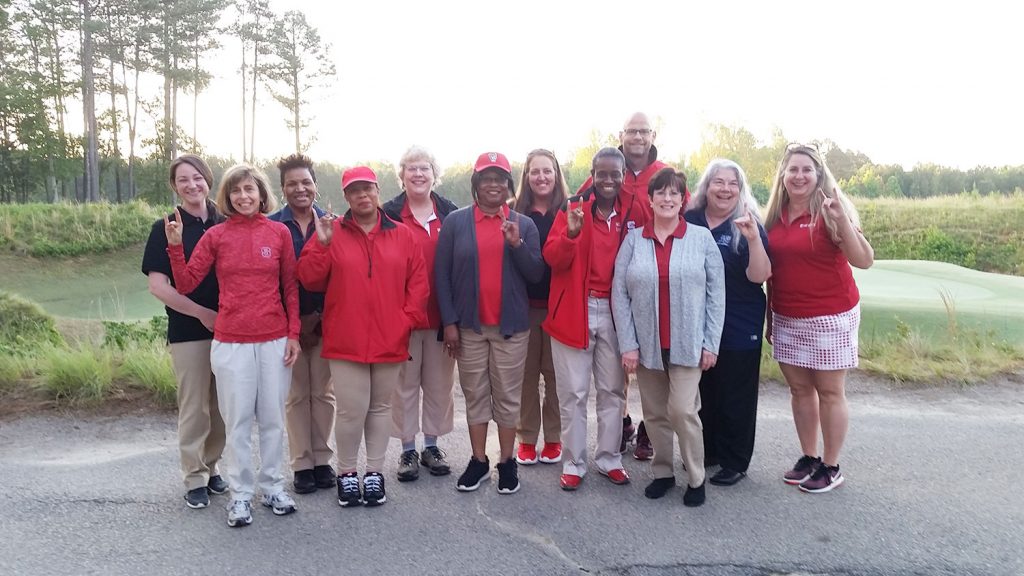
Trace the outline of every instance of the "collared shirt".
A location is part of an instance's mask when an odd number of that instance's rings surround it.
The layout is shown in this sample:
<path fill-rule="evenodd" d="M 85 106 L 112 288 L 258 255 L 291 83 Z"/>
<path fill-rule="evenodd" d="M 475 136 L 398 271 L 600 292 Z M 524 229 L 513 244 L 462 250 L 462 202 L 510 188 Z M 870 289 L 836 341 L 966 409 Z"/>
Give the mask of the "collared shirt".
<path fill-rule="evenodd" d="M 414 327 L 418 329 L 425 328 L 438 328 L 440 324 L 440 314 L 434 291 L 434 266 L 437 244 L 442 222 L 437 216 L 436 204 L 426 222 L 419 222 L 412 212 L 409 202 L 405 202 L 401 214 L 402 222 L 410 229 L 415 239 L 422 249 L 428 275 L 430 292 L 427 305 L 427 325 Z"/>
<path fill-rule="evenodd" d="M 268 216 L 269 220 L 281 222 L 286 225 L 290 233 L 297 260 L 298 259 L 306 242 L 315 236 L 315 223 L 311 220 L 305 231 L 301 230 L 298 222 L 295 218 L 290 206 L 286 205 L 281 210 Z M 299 288 L 299 295 L 300 315 L 305 315 L 322 312 L 324 305 L 324 293 L 306 291 L 300 283 Z M 321 217 L 327 213 L 314 204 L 312 207 L 314 219 Z"/>
<path fill-rule="evenodd" d="M 660 242 L 655 234 L 653 221 L 642 230 L 642 237 L 653 240 L 657 265 L 659 282 L 658 287 L 658 317 L 660 345 L 662 349 L 670 349 L 671 335 L 670 329 L 671 321 L 669 271 L 669 266 L 674 239 L 684 238 L 687 225 L 686 220 L 681 220 L 676 228 L 665 240 L 664 245 Z"/>
<path fill-rule="evenodd" d="M 476 204 L 473 208 L 478 251 L 480 292 L 478 302 L 480 323 L 484 326 L 495 326 L 500 324 L 502 291 L 501 287 L 505 240 L 502 225 L 509 215 L 509 207 L 503 206 L 499 214 L 489 215 L 482 212 Z"/>
<path fill-rule="evenodd" d="M 611 212 L 606 219 L 602 220 L 599 216 L 596 201 L 593 205 L 592 222 L 593 226 L 592 245 L 589 274 L 590 292 L 606 296 L 610 295 L 615 261 L 623 235 L 621 218 L 618 210 L 619 204 L 618 199 Z"/>

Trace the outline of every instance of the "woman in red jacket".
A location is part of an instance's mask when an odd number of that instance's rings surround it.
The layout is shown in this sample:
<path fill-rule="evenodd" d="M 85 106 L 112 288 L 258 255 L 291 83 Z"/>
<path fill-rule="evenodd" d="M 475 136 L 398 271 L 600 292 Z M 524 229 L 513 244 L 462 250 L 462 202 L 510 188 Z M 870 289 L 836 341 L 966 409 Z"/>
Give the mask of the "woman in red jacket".
<path fill-rule="evenodd" d="M 334 219 L 329 215 L 315 221 L 318 241 L 307 243 L 299 260 L 298 277 L 305 289 L 326 293 L 323 320 L 323 357 L 329 360 L 337 403 L 335 436 L 338 458 L 338 502 L 342 508 L 359 505 L 376 506 L 387 502 L 382 470 L 392 423 L 391 406 L 392 398 L 402 376 L 403 363 L 409 358 L 409 341 L 412 328 L 425 323 L 429 291 L 423 253 L 411 230 L 391 220 L 379 207 L 379 190 L 376 175 L 369 167 L 355 167 L 343 172 L 342 187 L 350 209 L 342 218 Z M 366 469 L 361 486 L 357 470 L 358 451 L 365 434 Z"/>
<path fill-rule="evenodd" d="M 227 520 L 229 527 L 244 526 L 252 523 L 251 502 L 258 479 L 262 494 L 262 503 L 279 516 L 295 512 L 295 503 L 284 489 L 283 471 L 284 405 L 289 388 L 291 367 L 300 353 L 298 295 L 295 277 L 295 259 L 289 231 L 283 224 L 265 218 L 277 206 L 265 175 L 252 166 L 238 165 L 226 171 L 217 195 L 217 207 L 229 220 L 206 231 L 186 264 L 182 243 L 182 217 L 172 222 L 165 218 L 165 230 L 175 287 L 182 294 L 190 293 L 214 268 L 219 284 L 219 307 L 211 350 L 211 365 L 217 381 L 218 396 L 226 430 L 229 460 L 228 477 L 232 498 Z M 257 479 L 252 459 L 252 426 L 254 419 L 259 428 L 261 466 Z"/>

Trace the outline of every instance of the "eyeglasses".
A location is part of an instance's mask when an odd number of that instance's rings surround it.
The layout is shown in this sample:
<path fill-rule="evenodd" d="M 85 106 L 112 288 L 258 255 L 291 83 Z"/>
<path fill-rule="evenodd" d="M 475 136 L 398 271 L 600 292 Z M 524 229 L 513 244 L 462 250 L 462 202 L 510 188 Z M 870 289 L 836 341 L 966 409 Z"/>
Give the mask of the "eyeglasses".
<path fill-rule="evenodd" d="M 415 173 L 425 173 L 432 172 L 432 167 L 429 165 L 407 165 L 403 168 L 406 172 Z"/>
<path fill-rule="evenodd" d="M 633 136 L 640 135 L 645 137 L 649 136 L 653 133 L 653 129 L 646 128 L 640 129 L 630 128 L 624 130 L 625 134 L 629 136 Z"/>
<path fill-rule="evenodd" d="M 793 151 L 801 149 L 810 149 L 816 152 L 820 152 L 819 145 L 813 142 L 805 143 L 791 142 L 786 145 L 786 151 Z"/>
<path fill-rule="evenodd" d="M 494 174 L 489 174 L 481 176 L 479 180 L 480 185 L 507 185 L 508 181 L 507 177 L 502 175 Z"/>

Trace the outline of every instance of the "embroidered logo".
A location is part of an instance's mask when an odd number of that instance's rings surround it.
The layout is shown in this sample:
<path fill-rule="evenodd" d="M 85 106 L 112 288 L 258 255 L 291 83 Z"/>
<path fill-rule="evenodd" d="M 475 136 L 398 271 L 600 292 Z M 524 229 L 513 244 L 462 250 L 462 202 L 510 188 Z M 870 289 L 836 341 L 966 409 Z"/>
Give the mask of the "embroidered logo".
<path fill-rule="evenodd" d="M 495 162 L 497 159 L 497 153 L 491 152 L 489 153 L 488 154 L 488 158 L 491 162 Z"/>
<path fill-rule="evenodd" d="M 272 251 L 270 247 L 262 247 L 260 250 L 260 254 L 263 258 L 267 258 L 267 259 L 271 258 L 272 254 Z"/>
<path fill-rule="evenodd" d="M 726 246 L 730 245 L 731 241 L 731 234 L 724 234 L 718 238 L 717 244 L 721 246 Z"/>

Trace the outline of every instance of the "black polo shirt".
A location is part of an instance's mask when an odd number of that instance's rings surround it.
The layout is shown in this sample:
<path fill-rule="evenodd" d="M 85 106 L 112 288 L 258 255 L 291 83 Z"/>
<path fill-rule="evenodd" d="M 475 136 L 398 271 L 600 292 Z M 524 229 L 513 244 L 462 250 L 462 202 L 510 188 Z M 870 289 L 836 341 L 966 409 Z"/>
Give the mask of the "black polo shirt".
<path fill-rule="evenodd" d="M 173 287 L 174 280 L 169 257 L 167 253 L 167 242 L 164 227 L 164 222 L 161 218 L 153 224 L 145 249 L 142 264 L 142 272 L 147 275 L 151 272 L 157 272 L 167 275 Z M 185 315 L 165 306 L 168 317 L 168 342 L 172 343 L 208 340 L 213 338 L 213 334 L 197 319 L 191 316 Z M 181 212 L 183 220 L 182 240 L 186 261 L 188 260 L 203 234 L 211 227 L 223 221 L 213 204 L 207 201 L 208 220 L 204 221 L 183 210 Z M 215 271 L 211 269 L 206 278 L 187 297 L 201 306 L 214 310 L 218 310 L 218 286 Z M 176 220 L 176 213 L 171 213 L 170 220 Z"/>
<path fill-rule="evenodd" d="M 295 255 L 298 260 L 306 242 L 315 236 L 315 227 L 312 222 L 306 231 L 301 231 L 289 206 L 285 205 L 281 210 L 268 216 L 269 220 L 281 222 L 286 225 L 291 235 Z M 324 308 L 325 294 L 321 292 L 309 292 L 299 283 L 299 295 L 300 315 L 306 315 L 314 313 L 322 313 Z M 326 214 L 320 207 L 314 204 L 312 208 L 314 212 L 314 218 L 320 218 Z"/>

